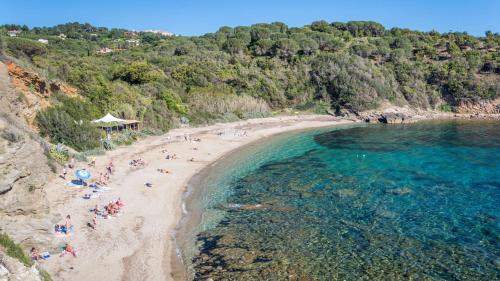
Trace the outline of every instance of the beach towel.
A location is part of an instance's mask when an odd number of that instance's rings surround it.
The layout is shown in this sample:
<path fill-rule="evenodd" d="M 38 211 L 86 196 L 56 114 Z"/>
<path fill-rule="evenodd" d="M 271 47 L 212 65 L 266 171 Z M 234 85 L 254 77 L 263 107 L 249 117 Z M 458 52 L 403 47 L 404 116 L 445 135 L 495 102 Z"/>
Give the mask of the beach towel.
<path fill-rule="evenodd" d="M 65 185 L 66 186 L 70 187 L 81 188 L 85 187 L 86 186 L 82 185 L 82 182 L 78 180 L 71 180 L 73 181 L 66 182 Z"/>
<path fill-rule="evenodd" d="M 45 260 L 49 258 L 50 258 L 50 253 L 48 252 L 43 252 L 39 257 L 39 259 L 41 259 Z M 37 259 L 32 257 L 31 259 L 32 261 L 36 261 Z"/>
<path fill-rule="evenodd" d="M 92 185 L 94 186 L 89 186 L 89 189 L 91 189 L 97 192 L 109 191 L 113 190 L 111 188 L 104 186 L 98 186 Z"/>

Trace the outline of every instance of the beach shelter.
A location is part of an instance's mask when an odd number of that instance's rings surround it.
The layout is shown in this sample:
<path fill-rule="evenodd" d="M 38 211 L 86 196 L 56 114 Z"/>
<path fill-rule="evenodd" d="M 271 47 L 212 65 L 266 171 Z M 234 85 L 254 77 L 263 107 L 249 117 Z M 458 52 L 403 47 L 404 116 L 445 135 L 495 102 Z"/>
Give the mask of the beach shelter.
<path fill-rule="evenodd" d="M 91 121 L 97 124 L 98 127 L 106 131 L 108 139 L 110 138 L 110 134 L 114 131 L 131 130 L 138 130 L 140 121 L 134 120 L 127 120 L 118 118 L 114 116 L 109 113 L 108 113 L 103 117 L 99 119 Z"/>
<path fill-rule="evenodd" d="M 93 121 L 91 122 L 98 123 L 110 123 L 114 122 L 121 123 L 128 121 L 126 120 L 115 117 L 109 113 L 108 112 L 105 116 L 99 119 Z"/>

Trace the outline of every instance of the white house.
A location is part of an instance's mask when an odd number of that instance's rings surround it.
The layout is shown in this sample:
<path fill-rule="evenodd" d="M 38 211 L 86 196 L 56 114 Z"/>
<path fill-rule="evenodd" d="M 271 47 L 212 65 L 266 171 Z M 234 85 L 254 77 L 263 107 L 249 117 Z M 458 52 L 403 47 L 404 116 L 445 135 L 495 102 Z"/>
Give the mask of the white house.
<path fill-rule="evenodd" d="M 137 39 L 129 39 L 125 41 L 131 46 L 138 46 L 140 45 L 140 41 Z"/>
<path fill-rule="evenodd" d="M 107 54 L 113 52 L 113 50 L 107 47 L 103 48 L 102 48 L 97 51 L 98 54 Z"/>
<path fill-rule="evenodd" d="M 38 42 L 45 44 L 48 44 L 50 42 L 46 39 L 38 39 Z"/>
<path fill-rule="evenodd" d="M 8 31 L 7 32 L 10 37 L 17 37 L 21 32 L 21 30 L 10 30 Z"/>
<path fill-rule="evenodd" d="M 145 32 L 147 32 L 169 37 L 175 35 L 172 33 L 160 30 L 156 30 L 149 29 L 144 31 Z"/>
<path fill-rule="evenodd" d="M 63 40 L 64 40 L 68 37 L 64 34 L 62 33 L 58 35 L 59 38 Z"/>

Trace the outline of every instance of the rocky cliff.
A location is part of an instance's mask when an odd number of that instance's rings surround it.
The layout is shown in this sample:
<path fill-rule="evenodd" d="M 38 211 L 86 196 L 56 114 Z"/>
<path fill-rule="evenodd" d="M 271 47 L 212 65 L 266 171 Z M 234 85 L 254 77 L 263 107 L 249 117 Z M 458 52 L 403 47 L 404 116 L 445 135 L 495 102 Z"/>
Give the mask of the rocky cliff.
<path fill-rule="evenodd" d="M 50 246 L 52 241 L 51 226 L 52 222 L 48 215 L 49 211 L 49 206 L 45 197 L 44 187 L 49 178 L 53 176 L 44 153 L 44 142 L 28 126 L 24 117 L 27 108 L 20 106 L 21 93 L 17 91 L 11 82 L 6 65 L 0 62 L 0 232 L 6 232 L 17 242 L 21 242 L 25 248 L 35 244 L 39 247 L 41 245 Z"/>
<path fill-rule="evenodd" d="M 15 259 L 8 256 L 4 254 L 0 251 L 0 281 L 42 281 L 40 273 L 36 267 L 37 266 L 27 267 L 20 262 Z"/>
<path fill-rule="evenodd" d="M 78 91 L 74 88 L 63 83 L 52 81 L 48 81 L 44 79 L 38 74 L 32 71 L 22 68 L 12 61 L 6 62 L 8 74 L 10 78 L 10 83 L 17 93 L 16 99 L 11 100 L 16 108 L 16 115 L 24 119 L 31 128 L 36 129 L 33 123 L 38 111 L 51 105 L 51 101 L 50 98 L 54 93 L 59 92 L 72 97 L 78 96 Z"/>

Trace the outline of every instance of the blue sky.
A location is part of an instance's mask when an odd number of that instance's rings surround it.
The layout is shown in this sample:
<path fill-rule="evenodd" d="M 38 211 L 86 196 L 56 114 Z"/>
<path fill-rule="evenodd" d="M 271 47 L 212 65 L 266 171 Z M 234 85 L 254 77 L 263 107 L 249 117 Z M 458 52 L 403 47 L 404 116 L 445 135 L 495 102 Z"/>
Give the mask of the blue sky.
<path fill-rule="evenodd" d="M 242 1 L 234 0 L 194 1 L 146 0 L 142 1 L 118 0 L 7 0 L 2 3 L 0 11 L 0 24 L 10 23 L 23 24 L 30 26 L 51 26 L 62 23 L 75 21 L 86 22 L 99 26 L 116 27 L 139 30 L 150 29 L 159 29 L 185 35 L 197 35 L 215 31 L 221 26 L 251 25 L 255 23 L 280 21 L 292 26 L 303 26 L 315 20 L 323 19 L 329 21 L 370 20 L 379 22 L 388 28 L 396 26 L 426 31 L 435 30 L 442 32 L 455 31 L 464 31 L 476 35 L 483 35 L 486 30 L 500 33 L 500 0 L 431 0 L 402 0 L 344 1 L 312 0 L 306 1 L 286 0 L 260 0 Z"/>

